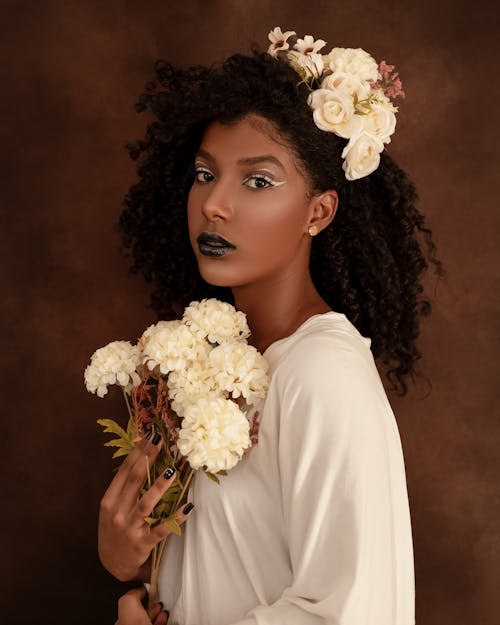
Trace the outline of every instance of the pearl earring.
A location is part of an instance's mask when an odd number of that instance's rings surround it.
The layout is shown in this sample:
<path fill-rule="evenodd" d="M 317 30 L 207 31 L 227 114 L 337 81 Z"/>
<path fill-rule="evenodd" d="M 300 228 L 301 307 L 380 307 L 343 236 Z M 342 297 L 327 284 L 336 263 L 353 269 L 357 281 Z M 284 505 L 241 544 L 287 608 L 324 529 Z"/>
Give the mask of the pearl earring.
<path fill-rule="evenodd" d="M 309 235 L 312 237 L 316 236 L 318 233 L 318 227 L 315 225 L 311 226 L 310 226 L 308 230 Z"/>

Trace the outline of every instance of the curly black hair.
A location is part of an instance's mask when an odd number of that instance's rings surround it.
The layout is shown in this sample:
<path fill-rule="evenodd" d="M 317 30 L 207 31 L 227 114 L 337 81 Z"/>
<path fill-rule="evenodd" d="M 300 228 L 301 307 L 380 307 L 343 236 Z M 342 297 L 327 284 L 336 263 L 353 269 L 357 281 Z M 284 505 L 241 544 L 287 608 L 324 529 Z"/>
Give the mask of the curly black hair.
<path fill-rule="evenodd" d="M 335 189 L 339 197 L 339 206 L 334 221 L 313 240 L 309 270 L 317 290 L 333 310 L 344 313 L 362 335 L 370 337 L 373 356 L 382 360 L 391 389 L 407 394 L 406 376 L 415 379 L 417 361 L 421 355 L 415 344 L 419 331 L 420 316 L 430 314 L 431 306 L 419 279 L 430 261 L 438 275 L 444 275 L 442 264 L 436 257 L 432 234 L 416 204 L 417 197 L 414 185 L 384 150 L 380 164 L 372 174 L 354 181 L 345 180 L 341 156 L 346 140 L 317 128 L 307 101 L 308 89 L 286 61 L 254 49 L 251 55 L 235 54 L 221 64 L 180 69 L 160 60 L 155 63 L 156 80 L 148 82 L 136 105 L 138 113 L 148 109 L 155 117 L 149 125 L 144 139 L 126 145 L 131 158 L 138 161 L 139 182 L 130 188 L 125 198 L 119 224 L 125 246 L 132 251 L 132 271 L 141 273 L 153 286 L 151 305 L 161 319 L 175 318 L 191 300 L 212 296 L 233 303 L 231 289 L 208 285 L 200 276 L 189 240 L 186 209 L 187 196 L 194 179 L 194 157 L 207 127 L 213 121 L 230 124 L 250 114 L 258 115 L 271 122 L 281 138 L 292 151 L 307 177 L 313 193 Z"/>

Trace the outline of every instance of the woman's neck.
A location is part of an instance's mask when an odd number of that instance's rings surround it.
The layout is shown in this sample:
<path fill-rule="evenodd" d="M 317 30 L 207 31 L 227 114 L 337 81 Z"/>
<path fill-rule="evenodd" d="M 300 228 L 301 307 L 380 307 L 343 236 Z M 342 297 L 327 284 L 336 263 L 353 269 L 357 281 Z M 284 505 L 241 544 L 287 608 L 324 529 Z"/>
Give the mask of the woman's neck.
<path fill-rule="evenodd" d="M 262 353 L 274 342 L 290 335 L 305 321 L 313 315 L 327 312 L 332 309 L 321 297 L 314 286 L 311 278 L 308 274 L 301 279 L 274 281 L 233 288 L 233 292 L 236 308 L 246 314 L 251 333 L 249 343 L 255 347 Z"/>

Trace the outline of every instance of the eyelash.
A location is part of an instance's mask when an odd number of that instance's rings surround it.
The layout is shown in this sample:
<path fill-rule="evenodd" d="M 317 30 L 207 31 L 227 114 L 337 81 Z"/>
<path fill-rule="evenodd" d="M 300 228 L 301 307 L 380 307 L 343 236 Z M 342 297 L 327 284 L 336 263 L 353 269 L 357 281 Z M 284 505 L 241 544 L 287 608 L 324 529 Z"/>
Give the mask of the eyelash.
<path fill-rule="evenodd" d="M 266 184 L 262 186 L 251 186 L 247 185 L 250 189 L 257 190 L 271 187 L 275 187 L 276 185 L 273 180 L 269 177 L 265 175 L 261 174 L 255 174 L 249 176 L 244 180 L 244 184 L 251 180 L 256 181 L 264 181 Z M 202 167 L 195 167 L 195 181 L 201 184 L 206 184 L 213 181 L 214 175 L 208 170 Z M 202 177 L 206 175 L 211 176 L 211 180 L 207 180 Z"/>

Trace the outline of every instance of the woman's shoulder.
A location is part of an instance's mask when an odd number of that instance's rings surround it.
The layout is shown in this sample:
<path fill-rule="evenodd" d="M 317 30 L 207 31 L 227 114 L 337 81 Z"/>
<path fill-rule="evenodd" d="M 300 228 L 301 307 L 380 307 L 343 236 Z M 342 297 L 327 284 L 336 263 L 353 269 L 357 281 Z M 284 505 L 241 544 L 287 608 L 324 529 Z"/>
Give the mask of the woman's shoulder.
<path fill-rule="evenodd" d="M 344 314 L 331 311 L 326 313 L 314 315 L 308 319 L 291 335 L 272 344 L 263 355 L 270 361 L 273 370 L 291 364 L 295 365 L 305 363 L 309 365 L 316 363 L 318 367 L 326 360 L 328 364 L 343 361 L 347 357 L 356 355 L 369 360 L 373 360 L 370 349 L 371 339 L 362 335 Z"/>
<path fill-rule="evenodd" d="M 300 382 L 301 387 L 314 391 L 320 388 L 347 388 L 366 387 L 367 384 L 379 386 L 381 382 L 370 348 L 371 339 L 363 336 L 347 318 L 341 313 L 330 312 L 319 315 L 314 315 L 298 328 L 294 334 L 278 342 L 270 355 L 273 360 L 271 366 L 276 384 L 290 386 Z"/>

